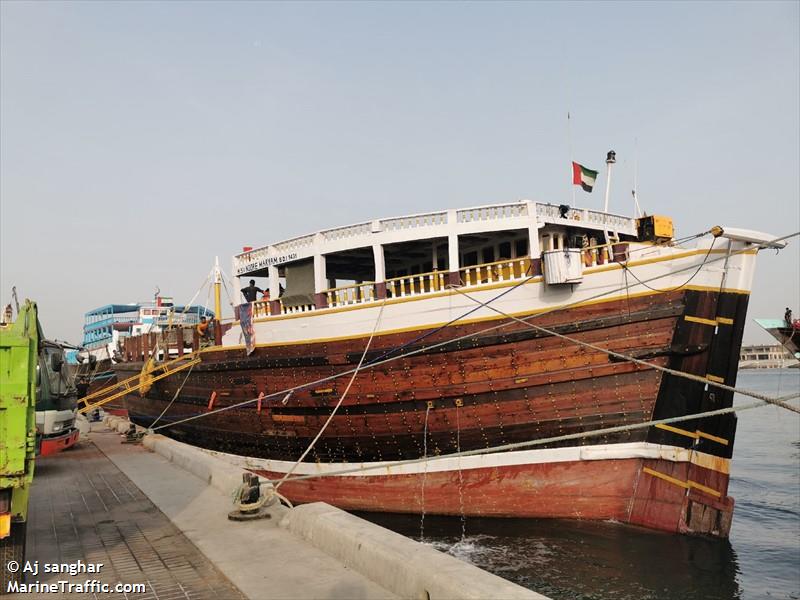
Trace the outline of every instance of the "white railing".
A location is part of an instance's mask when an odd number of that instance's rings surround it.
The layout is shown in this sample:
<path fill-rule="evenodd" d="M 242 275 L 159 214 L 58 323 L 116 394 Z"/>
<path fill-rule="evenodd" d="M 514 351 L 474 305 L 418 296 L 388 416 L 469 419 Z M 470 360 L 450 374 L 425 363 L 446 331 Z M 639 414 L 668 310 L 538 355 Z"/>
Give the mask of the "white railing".
<path fill-rule="evenodd" d="M 387 231 L 394 231 L 433 226 L 438 226 L 447 224 L 447 212 L 436 212 L 434 213 L 429 213 L 382 220 L 380 222 L 382 230 Z"/>
<path fill-rule="evenodd" d="M 440 271 L 435 271 L 426 273 L 416 274 L 388 279 L 386 281 L 387 298 L 392 298 L 412 296 L 431 293 L 445 289 L 447 273 Z"/>
<path fill-rule="evenodd" d="M 522 217 L 527 215 L 527 203 L 514 203 L 512 204 L 487 206 L 458 210 L 456 219 L 458 223 L 477 222 Z"/>
<path fill-rule="evenodd" d="M 292 251 L 296 251 L 306 247 L 312 246 L 314 242 L 314 234 L 309 234 L 278 243 L 273 246 L 278 254 L 284 254 Z"/>
<path fill-rule="evenodd" d="M 376 291 L 374 282 L 364 282 L 359 284 L 328 289 L 323 292 L 326 296 L 328 307 L 342 306 L 374 301 L 376 297 Z"/>
<path fill-rule="evenodd" d="M 326 241 L 331 241 L 366 235 L 371 232 L 371 223 L 367 222 L 323 231 L 321 233 Z"/>
<path fill-rule="evenodd" d="M 556 222 L 560 220 L 575 221 L 605 229 L 610 229 L 614 231 L 631 235 L 636 235 L 636 221 L 632 218 L 593 210 L 570 208 L 562 215 L 559 205 L 536 203 L 537 216 L 542 220 Z"/>
<path fill-rule="evenodd" d="M 280 309 L 278 313 L 272 313 L 272 305 L 269 300 L 253 301 L 253 318 L 260 318 L 269 317 L 274 315 L 291 314 L 304 313 L 316 310 L 315 304 L 309 304 L 287 307 L 280 300 Z"/>
<path fill-rule="evenodd" d="M 288 307 L 283 305 L 281 301 L 281 314 L 294 314 L 310 312 L 316 310 L 315 304 L 306 304 L 295 306 Z"/>
<path fill-rule="evenodd" d="M 522 258 L 510 259 L 466 267 L 460 269 L 460 275 L 463 285 L 468 286 L 473 286 L 506 281 L 522 279 L 530 275 L 530 259 L 526 257 Z"/>

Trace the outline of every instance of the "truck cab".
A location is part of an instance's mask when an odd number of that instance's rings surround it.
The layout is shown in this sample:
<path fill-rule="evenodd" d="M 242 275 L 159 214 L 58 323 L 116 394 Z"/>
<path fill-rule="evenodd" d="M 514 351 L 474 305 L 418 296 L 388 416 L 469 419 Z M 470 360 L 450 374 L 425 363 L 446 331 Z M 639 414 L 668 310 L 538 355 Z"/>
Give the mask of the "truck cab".
<path fill-rule="evenodd" d="M 70 372 L 71 366 L 65 362 L 65 346 L 57 341 L 44 340 L 41 345 L 37 364 L 36 379 L 37 392 L 36 411 L 37 455 L 46 456 L 61 451 L 72 446 L 77 442 L 79 433 L 75 425 L 76 409 L 78 394 L 74 381 L 74 377 Z"/>

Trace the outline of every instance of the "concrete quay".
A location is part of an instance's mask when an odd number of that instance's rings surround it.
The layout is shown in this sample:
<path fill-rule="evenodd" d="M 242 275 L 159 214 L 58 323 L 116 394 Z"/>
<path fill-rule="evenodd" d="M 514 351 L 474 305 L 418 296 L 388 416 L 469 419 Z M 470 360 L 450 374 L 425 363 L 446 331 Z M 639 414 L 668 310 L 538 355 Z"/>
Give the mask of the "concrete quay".
<path fill-rule="evenodd" d="M 244 597 L 256 599 L 294 599 L 315 598 L 338 599 L 406 598 L 415 600 L 474 599 L 541 599 L 545 597 L 422 544 L 323 503 L 307 504 L 290 509 L 277 503 L 269 508 L 272 519 L 239 523 L 227 520 L 226 515 L 232 509 L 231 494 L 241 481 L 241 470 L 204 451 L 159 435 L 146 435 L 141 445 L 121 444 L 120 433 L 129 428 L 128 420 L 108 416 L 105 427 L 95 425 L 90 440 L 171 522 Z"/>

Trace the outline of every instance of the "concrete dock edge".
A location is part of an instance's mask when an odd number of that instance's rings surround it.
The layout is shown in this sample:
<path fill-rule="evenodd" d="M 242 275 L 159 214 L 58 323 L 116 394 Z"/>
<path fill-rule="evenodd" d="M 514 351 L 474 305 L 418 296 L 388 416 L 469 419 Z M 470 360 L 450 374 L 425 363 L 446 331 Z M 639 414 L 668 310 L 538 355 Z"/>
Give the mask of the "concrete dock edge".
<path fill-rule="evenodd" d="M 399 597 L 417 600 L 473 599 L 548 600 L 544 596 L 427 546 L 324 503 L 314 503 L 291 508 L 280 507 L 280 526 Z M 148 434 L 143 440 L 144 446 L 228 495 L 240 484 L 242 470 L 199 449 L 156 434 Z M 112 416 L 105 419 L 107 426 L 121 433 L 129 428 L 127 419 Z"/>

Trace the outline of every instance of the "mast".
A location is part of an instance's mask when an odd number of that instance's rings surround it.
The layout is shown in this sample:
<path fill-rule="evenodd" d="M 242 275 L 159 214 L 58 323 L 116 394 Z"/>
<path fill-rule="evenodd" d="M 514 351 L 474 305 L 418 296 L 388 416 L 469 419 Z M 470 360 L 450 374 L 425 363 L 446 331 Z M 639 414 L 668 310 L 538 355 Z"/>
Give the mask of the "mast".
<path fill-rule="evenodd" d="M 611 176 L 612 166 L 616 161 L 615 155 L 615 151 L 611 150 L 607 153 L 606 165 L 607 163 L 607 176 L 605 197 L 604 206 L 604 212 L 608 212 L 610 192 Z"/>
<path fill-rule="evenodd" d="M 218 256 L 215 257 L 214 276 L 214 288 L 215 310 L 215 317 L 217 321 L 221 320 L 221 312 L 222 308 L 221 299 L 221 287 L 222 279 Z"/>

